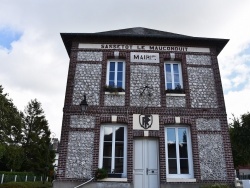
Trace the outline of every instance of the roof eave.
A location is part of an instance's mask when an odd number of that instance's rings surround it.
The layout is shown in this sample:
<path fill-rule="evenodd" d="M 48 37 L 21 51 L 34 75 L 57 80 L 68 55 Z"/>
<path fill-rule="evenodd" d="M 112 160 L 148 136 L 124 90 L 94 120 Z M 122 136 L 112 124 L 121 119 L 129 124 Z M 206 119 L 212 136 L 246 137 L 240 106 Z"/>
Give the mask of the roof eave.
<path fill-rule="evenodd" d="M 79 41 L 77 40 L 83 41 L 85 40 L 90 41 L 91 39 L 95 40 L 100 39 L 108 41 L 113 41 L 117 40 L 118 41 L 126 39 L 134 39 L 134 41 L 138 40 L 138 41 L 160 39 L 163 43 L 165 39 L 172 42 L 176 41 L 185 43 L 197 43 L 210 46 L 214 46 L 216 48 L 217 56 L 220 53 L 227 43 L 228 43 L 229 39 L 206 38 L 196 37 L 165 37 L 161 35 L 145 35 L 125 34 L 121 35 L 117 34 L 95 33 L 60 33 L 68 54 L 70 56 L 71 49 L 73 40 L 74 41 Z"/>

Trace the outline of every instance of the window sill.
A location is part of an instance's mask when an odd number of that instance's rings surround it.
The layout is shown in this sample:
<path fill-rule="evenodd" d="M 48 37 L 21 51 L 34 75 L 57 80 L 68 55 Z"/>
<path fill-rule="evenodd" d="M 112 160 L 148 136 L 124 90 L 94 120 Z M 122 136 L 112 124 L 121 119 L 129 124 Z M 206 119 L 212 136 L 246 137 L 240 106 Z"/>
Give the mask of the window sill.
<path fill-rule="evenodd" d="M 105 179 L 98 180 L 96 181 L 110 182 L 127 182 L 127 178 L 103 178 Z"/>
<path fill-rule="evenodd" d="M 105 92 L 105 94 L 110 95 L 125 95 L 125 92 Z"/>
<path fill-rule="evenodd" d="M 174 93 L 167 93 L 166 96 L 176 96 L 181 97 L 186 96 L 186 94 L 182 94 Z"/>
<path fill-rule="evenodd" d="M 167 182 L 196 182 L 196 179 L 192 178 L 188 179 L 190 178 L 167 178 Z"/>

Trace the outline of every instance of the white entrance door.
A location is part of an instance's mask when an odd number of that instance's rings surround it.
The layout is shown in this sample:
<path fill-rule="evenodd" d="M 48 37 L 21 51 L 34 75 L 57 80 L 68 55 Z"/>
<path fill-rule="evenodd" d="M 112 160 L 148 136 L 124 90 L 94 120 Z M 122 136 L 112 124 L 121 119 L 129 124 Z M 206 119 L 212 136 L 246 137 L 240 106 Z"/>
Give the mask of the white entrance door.
<path fill-rule="evenodd" d="M 137 188 L 159 188 L 159 161 L 158 152 L 159 154 L 158 147 L 158 140 L 156 139 L 147 139 L 141 138 L 143 139 L 138 139 L 134 140 L 134 165 L 133 175 L 134 187 Z"/>

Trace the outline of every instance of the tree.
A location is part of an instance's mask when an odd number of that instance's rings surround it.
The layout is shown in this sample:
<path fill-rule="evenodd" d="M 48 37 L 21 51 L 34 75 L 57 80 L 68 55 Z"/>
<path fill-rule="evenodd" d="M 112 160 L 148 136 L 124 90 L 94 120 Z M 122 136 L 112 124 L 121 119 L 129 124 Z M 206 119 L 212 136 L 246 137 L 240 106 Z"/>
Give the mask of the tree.
<path fill-rule="evenodd" d="M 1 143 L 10 144 L 17 144 L 21 142 L 22 138 L 22 130 L 23 124 L 21 116 L 21 114 L 14 105 L 12 101 L 12 100 L 7 98 L 8 94 L 5 94 L 4 95 L 2 86 L 0 84 L 0 141 Z"/>
<path fill-rule="evenodd" d="M 44 112 L 41 106 L 41 103 L 35 99 L 30 101 L 26 107 L 24 111 L 23 119 L 25 124 L 23 132 L 24 132 L 23 146 L 26 159 L 24 169 L 28 171 L 32 171 L 39 174 L 43 173 L 47 170 L 52 167 L 55 155 L 54 151 L 50 150 L 50 135 L 51 133 L 48 126 L 48 123 L 45 117 Z"/>
<path fill-rule="evenodd" d="M 230 125 L 230 136 L 232 148 L 233 158 L 235 168 L 246 165 L 250 164 L 250 114 L 248 111 L 248 113 L 241 115 L 241 119 L 233 117 L 233 121 Z"/>
<path fill-rule="evenodd" d="M 8 145 L 10 146 L 6 147 L 5 158 L 7 168 L 15 171 L 20 169 L 25 159 L 23 148 L 21 146 L 13 145 Z"/>

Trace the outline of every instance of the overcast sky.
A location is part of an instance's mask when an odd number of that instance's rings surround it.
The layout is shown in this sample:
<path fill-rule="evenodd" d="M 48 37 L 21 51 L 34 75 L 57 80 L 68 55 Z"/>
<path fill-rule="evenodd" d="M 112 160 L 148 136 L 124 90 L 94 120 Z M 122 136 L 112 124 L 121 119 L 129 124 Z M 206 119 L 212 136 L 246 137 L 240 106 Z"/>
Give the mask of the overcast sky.
<path fill-rule="evenodd" d="M 104 0 L 0 0 L 0 83 L 4 88 L 4 92 L 9 94 L 17 108 L 22 111 L 29 101 L 36 98 L 41 102 L 52 131 L 60 138 L 64 100 L 69 59 L 59 33 L 89 33 L 136 27 L 142 27 L 187 35 L 199 37 L 224 38 L 231 39 L 218 57 L 220 68 L 228 118 L 233 114 L 237 117 L 244 113 L 250 111 L 250 17 L 250 0 L 210 0 L 206 1 L 190 0 Z"/>

